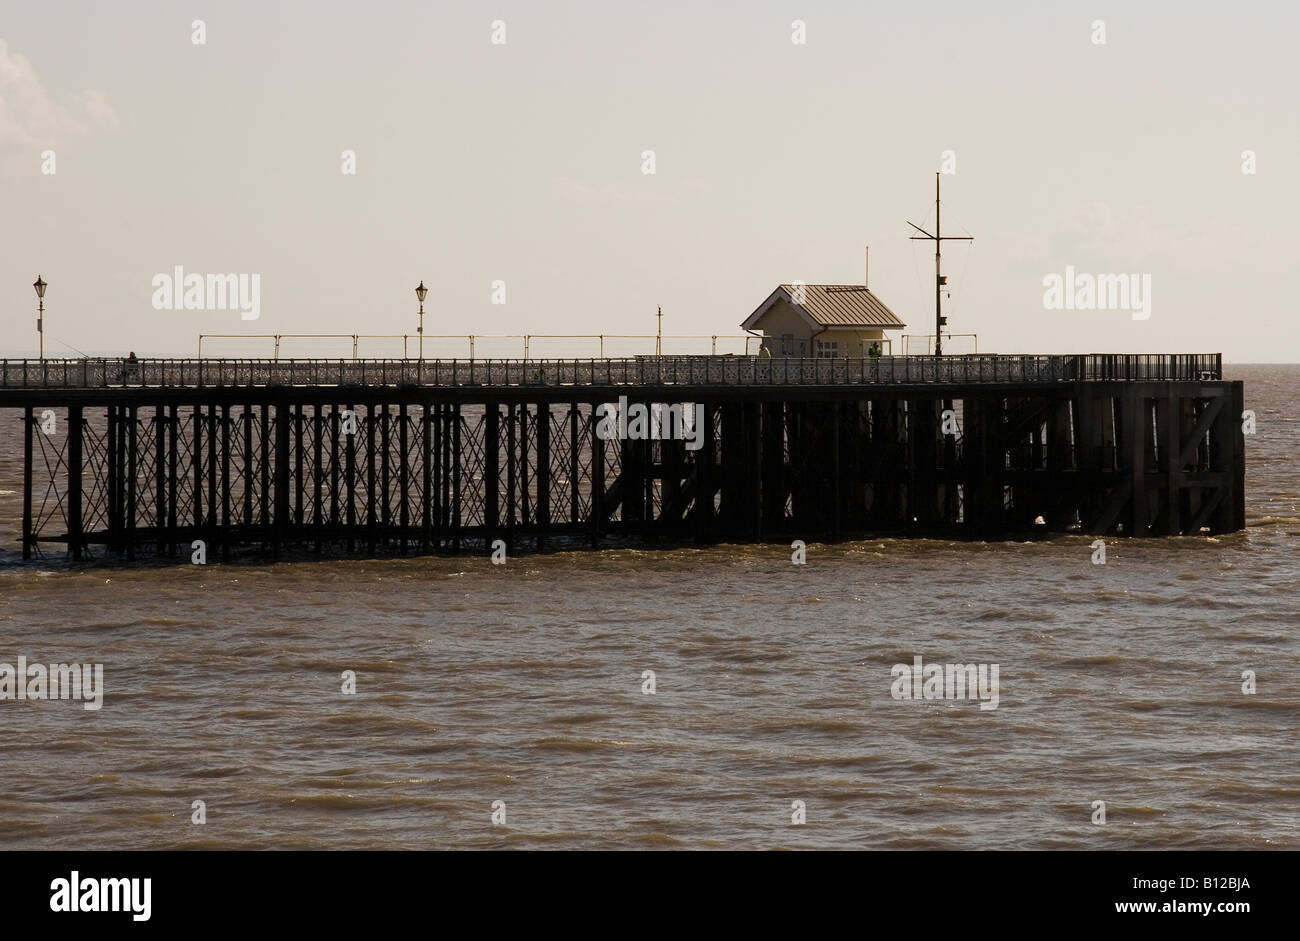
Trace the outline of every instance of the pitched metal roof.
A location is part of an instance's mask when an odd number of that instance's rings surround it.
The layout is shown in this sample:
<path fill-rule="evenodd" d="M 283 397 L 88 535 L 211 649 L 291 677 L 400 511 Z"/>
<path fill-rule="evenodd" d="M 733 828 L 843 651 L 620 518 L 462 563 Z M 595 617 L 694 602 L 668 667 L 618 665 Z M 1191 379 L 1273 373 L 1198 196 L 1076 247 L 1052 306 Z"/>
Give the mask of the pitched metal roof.
<path fill-rule="evenodd" d="M 883 302 L 862 285 L 834 285 L 812 284 L 801 285 L 803 297 L 802 304 L 795 303 L 796 286 L 782 283 L 742 325 L 746 329 L 752 329 L 759 319 L 779 300 L 785 300 L 815 324 L 822 327 L 844 326 L 849 327 L 862 326 L 892 328 L 907 326 Z"/>

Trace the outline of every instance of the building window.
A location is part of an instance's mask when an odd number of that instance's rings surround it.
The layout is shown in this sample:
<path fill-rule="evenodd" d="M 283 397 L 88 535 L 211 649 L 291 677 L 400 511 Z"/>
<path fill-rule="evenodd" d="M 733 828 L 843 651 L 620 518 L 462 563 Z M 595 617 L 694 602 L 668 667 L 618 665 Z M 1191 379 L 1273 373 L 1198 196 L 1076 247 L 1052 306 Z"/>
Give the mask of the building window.
<path fill-rule="evenodd" d="M 838 341 L 828 341 L 816 340 L 816 352 L 817 358 L 836 358 L 838 355 Z"/>
<path fill-rule="evenodd" d="M 785 356 L 789 356 L 793 355 L 794 349 L 794 339 L 793 334 L 782 334 L 780 340 L 781 345 L 780 348 L 781 355 Z"/>

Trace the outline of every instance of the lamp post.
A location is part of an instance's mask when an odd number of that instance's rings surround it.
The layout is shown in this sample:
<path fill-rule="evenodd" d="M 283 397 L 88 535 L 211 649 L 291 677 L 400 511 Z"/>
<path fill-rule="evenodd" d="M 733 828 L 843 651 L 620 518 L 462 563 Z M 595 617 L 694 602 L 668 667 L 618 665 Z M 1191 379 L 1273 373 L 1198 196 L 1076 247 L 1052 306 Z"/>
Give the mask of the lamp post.
<path fill-rule="evenodd" d="M 38 296 L 38 316 L 37 327 L 39 340 L 40 358 L 43 362 L 43 298 L 48 284 L 38 274 L 38 278 L 33 286 Z"/>
<path fill-rule="evenodd" d="M 419 304 L 419 322 L 418 331 L 419 340 L 418 345 L 419 349 L 418 354 L 418 359 L 423 360 L 423 318 L 424 314 L 423 305 L 425 299 L 427 295 L 427 289 L 423 284 L 422 278 L 420 282 L 415 290 Z"/>

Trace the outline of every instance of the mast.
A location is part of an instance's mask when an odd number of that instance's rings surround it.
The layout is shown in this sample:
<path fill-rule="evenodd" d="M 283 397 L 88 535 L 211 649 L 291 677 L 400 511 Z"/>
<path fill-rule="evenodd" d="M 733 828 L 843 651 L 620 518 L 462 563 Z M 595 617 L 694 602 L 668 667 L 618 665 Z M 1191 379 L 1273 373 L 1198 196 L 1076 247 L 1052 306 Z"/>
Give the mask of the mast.
<path fill-rule="evenodd" d="M 941 312 L 942 289 L 946 282 L 941 270 L 941 245 L 943 240 L 973 240 L 973 237 L 942 236 L 941 231 L 940 173 L 936 171 L 936 231 L 933 235 L 915 224 L 907 222 L 923 235 L 913 236 L 911 240 L 929 239 L 935 241 L 935 314 L 936 320 L 935 357 L 942 355 L 941 339 L 942 327 L 947 323 Z"/>

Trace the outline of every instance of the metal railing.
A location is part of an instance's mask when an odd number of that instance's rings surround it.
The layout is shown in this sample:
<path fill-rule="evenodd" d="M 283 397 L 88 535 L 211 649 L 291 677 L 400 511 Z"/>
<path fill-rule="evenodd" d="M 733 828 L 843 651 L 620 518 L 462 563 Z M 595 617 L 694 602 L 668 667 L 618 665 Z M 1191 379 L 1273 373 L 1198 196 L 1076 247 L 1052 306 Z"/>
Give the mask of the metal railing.
<path fill-rule="evenodd" d="M 900 338 L 900 344 L 904 355 L 931 355 L 933 351 L 935 338 L 935 334 L 909 334 L 903 333 Z M 973 348 L 970 354 L 959 354 L 963 355 L 978 355 L 978 335 L 974 333 L 954 334 L 944 332 L 942 336 L 945 342 L 951 346 L 951 342 L 955 339 L 972 339 Z M 913 352 L 912 348 L 915 344 L 911 341 L 924 340 L 924 351 Z"/>
<path fill-rule="evenodd" d="M 619 359 L 507 360 L 349 360 L 144 359 L 0 360 L 0 388 L 202 388 L 288 386 L 479 386 L 808 385 L 1030 383 L 1085 381 L 1136 381 L 1217 380 L 1222 378 L 1221 354 L 1086 354 L 1078 355 L 979 355 L 943 357 L 901 356 L 850 359 L 772 358 L 764 356 L 651 356 Z"/>
<path fill-rule="evenodd" d="M 586 343 L 596 354 L 595 358 L 605 359 L 607 341 L 613 350 L 629 351 L 639 347 L 642 353 L 660 355 L 665 344 L 681 347 L 684 340 L 697 350 L 707 348 L 710 355 L 719 355 L 719 340 L 723 346 L 722 353 L 756 353 L 762 338 L 752 335 L 560 335 L 538 334 L 508 335 L 489 334 L 469 335 L 440 335 L 424 334 L 423 339 L 431 354 L 428 358 L 445 358 L 449 351 L 458 359 L 476 359 L 477 348 L 485 344 L 498 350 L 509 346 L 520 352 L 524 360 L 530 359 L 534 341 L 544 341 L 542 345 L 552 345 L 562 340 L 573 350 L 576 344 Z M 420 348 L 420 335 L 296 334 L 199 334 L 197 356 L 202 359 L 204 341 L 272 341 L 272 361 L 280 361 L 281 342 L 306 340 L 351 341 L 351 359 L 358 360 L 362 341 L 392 347 L 401 340 L 403 359 L 411 358 Z M 683 351 L 674 355 L 690 355 Z"/>

